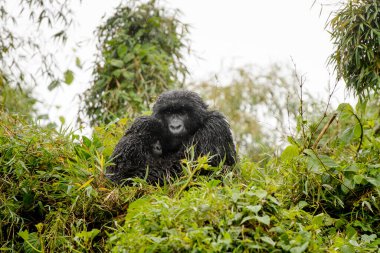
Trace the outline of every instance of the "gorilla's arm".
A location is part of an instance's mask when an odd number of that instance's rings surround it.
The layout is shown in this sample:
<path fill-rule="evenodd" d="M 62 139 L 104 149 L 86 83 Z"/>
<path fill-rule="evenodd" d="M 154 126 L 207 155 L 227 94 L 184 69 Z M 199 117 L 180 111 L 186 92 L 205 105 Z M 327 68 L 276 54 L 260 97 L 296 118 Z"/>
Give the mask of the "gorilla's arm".
<path fill-rule="evenodd" d="M 146 181 L 151 184 L 156 184 L 163 185 L 165 181 L 167 182 L 171 181 L 181 174 L 182 170 L 180 163 L 183 153 L 176 152 L 178 153 L 173 153 L 153 160 L 149 159 L 147 163 L 148 175 Z"/>
<path fill-rule="evenodd" d="M 236 153 L 235 146 L 233 140 L 231 131 L 228 123 L 224 116 L 220 113 L 216 111 L 211 111 L 206 119 L 205 118 L 204 125 L 200 128 L 199 128 L 193 136 L 190 145 L 195 145 L 195 152 L 196 156 L 209 154 L 214 157 L 211 160 L 211 165 L 216 166 L 225 158 L 225 164 L 230 166 L 236 164 Z"/>
<path fill-rule="evenodd" d="M 132 133 L 128 133 L 128 135 L 123 136 L 118 143 L 115 148 L 111 157 L 111 162 L 115 164 L 107 167 L 106 172 L 106 176 L 112 181 L 118 184 L 122 183 L 124 179 L 134 177 L 140 177 L 141 171 L 141 167 L 145 167 L 145 155 L 143 151 L 143 144 L 136 135 Z"/>

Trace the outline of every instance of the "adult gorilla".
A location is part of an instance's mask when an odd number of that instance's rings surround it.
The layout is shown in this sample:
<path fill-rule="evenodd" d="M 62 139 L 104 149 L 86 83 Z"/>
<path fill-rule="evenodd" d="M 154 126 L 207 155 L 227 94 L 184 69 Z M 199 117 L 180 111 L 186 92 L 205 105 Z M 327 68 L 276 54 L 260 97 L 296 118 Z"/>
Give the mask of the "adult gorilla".
<path fill-rule="evenodd" d="M 207 106 L 197 93 L 191 91 L 181 90 L 174 90 L 163 93 L 159 96 L 153 107 L 153 116 L 161 121 L 165 130 L 164 140 L 166 152 L 170 153 L 183 152 L 183 147 L 187 147 L 194 145 L 195 156 L 205 155 L 209 154 L 211 157 L 210 165 L 217 166 L 223 159 L 225 165 L 233 165 L 236 161 L 236 152 L 229 124 L 224 116 L 220 113 L 216 111 L 209 111 Z"/>

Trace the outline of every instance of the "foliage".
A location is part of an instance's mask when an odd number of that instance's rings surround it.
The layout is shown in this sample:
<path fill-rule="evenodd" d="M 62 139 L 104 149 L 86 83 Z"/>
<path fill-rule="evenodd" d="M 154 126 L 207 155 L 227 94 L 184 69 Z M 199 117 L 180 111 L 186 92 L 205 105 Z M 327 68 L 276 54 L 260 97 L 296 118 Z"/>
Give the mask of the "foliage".
<path fill-rule="evenodd" d="M 12 1 L 0 0 L 0 71 L 8 76 L 9 83 L 16 84 L 22 89 L 38 83 L 38 79 L 45 80 L 52 83 L 56 86 L 63 80 L 58 76 L 61 75 L 55 56 L 55 50 L 62 47 L 67 40 L 67 34 L 73 22 L 73 18 L 70 0 L 61 1 L 57 0 L 46 1 L 40 0 L 21 0 L 16 2 Z M 54 44 L 50 44 L 46 46 L 46 37 L 49 36 L 48 43 L 54 40 Z M 31 68 L 31 62 L 35 63 Z"/>
<path fill-rule="evenodd" d="M 208 164 L 209 157 L 195 157 L 191 148 L 182 163 L 183 174 L 164 186 L 148 185 L 143 179 L 134 179 L 134 186 L 117 187 L 104 177 L 105 168 L 112 163 L 109 158 L 115 145 L 125 131 L 129 121 L 125 119 L 96 127 L 91 138 L 79 136 L 68 128 L 57 129 L 39 125 L 23 115 L 33 113 L 33 99 L 10 80 L 7 71 L 1 70 L 0 145 L 0 249 L 4 251 L 25 252 L 142 252 L 350 252 L 380 252 L 380 124 L 379 97 L 374 96 L 353 106 L 345 103 L 330 113 L 328 104 L 316 103 L 308 104 L 302 90 L 303 82 L 297 75 L 287 78 L 280 67 L 272 66 L 269 70 L 255 73 L 243 68 L 238 70 L 230 83 L 220 87 L 206 82 L 196 88 L 229 117 L 242 151 L 248 155 L 242 155 L 234 168 L 213 167 Z M 125 105 L 135 112 L 142 111 L 157 92 L 175 84 L 179 74 L 185 73 L 180 54 L 186 29 L 176 18 L 160 8 L 154 8 L 155 1 L 121 8 L 99 31 L 102 54 L 96 70 L 95 83 L 101 85 L 93 94 L 99 94 L 105 103 L 115 101 L 105 99 L 110 94 L 116 98 L 123 93 Z M 288 127 L 296 132 L 288 137 L 288 145 L 278 157 L 252 146 L 258 141 L 273 149 L 272 136 Z M 98 113 L 105 113 L 107 122 L 113 119 L 113 107 L 99 108 Z M 279 127 L 271 129 L 261 124 L 262 120 L 277 122 Z M 74 76 L 70 70 L 63 74 L 65 83 L 72 83 Z M 134 86 L 125 94 L 120 91 L 118 85 L 130 85 L 129 78 Z M 354 15 L 359 8 L 361 1 L 351 2 Z M 142 101 L 134 100 L 131 94 L 145 94 Z M 201 169 L 210 170 L 210 175 L 201 175 Z M 357 67 L 366 67 L 366 61 L 361 61 Z M 295 90 L 297 84 L 301 90 L 297 97 Z M 154 79 L 155 72 L 165 75 Z M 32 5 L 46 1 L 28 1 Z M 103 120 L 93 117 L 93 124 Z M 370 87 L 357 82 L 358 87 Z M 263 116 L 274 116 L 269 120 Z M 363 77 L 360 81 L 369 81 Z M 162 27 L 155 22 L 166 25 Z"/>
<path fill-rule="evenodd" d="M 321 142 L 313 148 L 304 148 L 308 146 L 303 144 L 304 140 L 297 140 L 291 139 L 291 144 L 284 151 L 281 157 L 284 174 L 282 178 L 285 188 L 283 194 L 290 197 L 288 201 L 295 203 L 303 202 L 308 207 L 304 209 L 314 212 L 323 212 L 331 217 L 335 217 L 341 231 L 345 226 L 345 232 L 355 243 L 350 245 L 358 246 L 359 234 L 363 240 L 365 234 L 372 236 L 373 240 L 379 236 L 379 230 L 380 192 L 379 143 L 380 139 L 376 125 L 379 125 L 378 98 L 369 102 L 358 103 L 355 110 L 350 104 L 340 104 L 336 111 L 337 121 L 327 123 L 329 130 L 325 132 Z M 291 188 L 285 186 L 287 184 L 295 186 Z M 380 241 L 376 240 L 374 245 L 378 245 Z"/>
<path fill-rule="evenodd" d="M 0 110 L 15 114 L 17 113 L 21 115 L 29 117 L 31 119 L 35 115 L 36 111 L 33 107 L 36 102 L 36 100 L 30 96 L 30 91 L 26 89 L 22 89 L 18 87 L 11 87 L 6 78 L 0 74 Z"/>
<path fill-rule="evenodd" d="M 229 170 L 209 166 L 207 157 L 193 158 L 191 151 L 183 163 L 183 175 L 163 187 L 149 185 L 141 179 L 136 179 L 133 186 L 116 187 L 104 177 L 103 171 L 110 163 L 109 156 L 129 121 L 123 120 L 96 128 L 92 138 L 80 137 L 67 129 L 57 130 L 32 124 L 21 117 L 4 112 L 0 113 L 0 247 L 5 250 L 32 252 L 90 252 L 94 251 L 133 252 L 140 250 L 150 252 L 222 252 L 271 251 L 294 252 L 353 252 L 358 251 L 377 252 L 380 244 L 380 187 L 379 152 L 380 148 L 378 98 L 364 103 L 360 103 L 354 108 L 348 104 L 342 104 L 332 113 L 337 115 L 331 123 L 327 122 L 327 131 L 311 127 L 313 120 L 299 120 L 307 134 L 289 138 L 289 145 L 282 153 L 280 157 L 272 156 L 260 163 L 253 162 L 250 157 L 242 156 L 237 166 Z M 311 130 L 324 133 L 315 146 L 312 142 Z M 211 170 L 212 174 L 207 176 L 199 175 L 200 168 Z"/>
<path fill-rule="evenodd" d="M 248 156 L 257 161 L 262 159 L 265 152 L 271 153 L 275 147 L 289 135 L 290 129 L 294 129 L 299 113 L 299 95 L 298 90 L 299 82 L 297 76 L 288 68 L 277 64 L 273 64 L 264 69 L 256 68 L 248 66 L 232 69 L 228 74 L 232 76 L 231 80 L 226 83 L 219 83 L 219 76 L 216 81 L 210 80 L 191 87 L 204 95 L 208 103 L 225 114 L 230 122 L 235 141 L 240 153 Z M 312 97 L 311 93 L 303 94 L 305 100 L 303 109 L 305 114 L 312 115 L 323 110 L 326 105 Z"/>
<path fill-rule="evenodd" d="M 277 209 L 281 207 L 278 201 L 264 190 L 253 186 L 232 188 L 220 186 L 221 181 L 213 180 L 208 182 L 200 182 L 199 187 L 195 187 L 184 193 L 182 197 L 178 199 L 169 198 L 165 196 L 148 196 L 132 203 L 129 207 L 125 225 L 110 237 L 110 245 L 113 246 L 112 252 L 131 251 L 138 249 L 149 252 L 199 251 L 218 252 L 266 249 L 270 250 L 275 248 L 275 231 L 268 232 L 272 222 L 276 223 Z"/>
<path fill-rule="evenodd" d="M 334 64 L 339 78 L 343 78 L 348 88 L 361 98 L 367 97 L 372 92 L 378 93 L 380 89 L 380 50 L 379 46 L 380 36 L 380 2 L 368 0 L 349 0 L 340 10 L 335 13 L 335 17 L 330 20 L 329 24 L 331 28 L 331 37 L 336 47 L 330 58 L 330 62 Z"/>
<path fill-rule="evenodd" d="M 108 246 L 112 252 L 143 250 L 149 252 L 192 252 L 196 251 L 219 252 L 273 251 L 298 252 L 377 252 L 380 244 L 379 234 L 380 192 L 379 147 L 380 137 L 378 127 L 373 127 L 380 124 L 378 112 L 378 100 L 373 100 L 367 103 L 358 103 L 355 110 L 350 104 L 341 104 L 333 114 L 337 114 L 333 123 L 327 123 L 330 128 L 319 141 L 318 145 L 309 148 L 311 132 L 297 139 L 289 138 L 290 144 L 279 158 L 272 157 L 263 167 L 246 159 L 241 160 L 235 170 L 223 176 L 222 180 L 194 178 L 194 186 L 174 197 L 152 193 L 130 204 L 124 225 L 119 226 L 109 237 Z M 303 120 L 298 123 L 313 125 L 312 121 Z M 304 126 L 306 130 L 315 131 L 314 127 Z"/>
<path fill-rule="evenodd" d="M 82 110 L 90 119 L 91 125 L 96 125 L 102 122 L 107 123 L 118 117 L 125 117 L 126 113 L 130 117 L 134 116 L 149 108 L 149 105 L 157 95 L 167 89 L 180 86 L 188 70 L 183 63 L 183 51 L 186 47 L 185 40 L 187 33 L 187 26 L 178 20 L 178 10 L 172 11 L 159 6 L 155 0 L 151 1 L 138 5 L 136 1 L 131 1 L 127 6 L 119 7 L 113 16 L 107 20 L 105 24 L 99 27 L 97 33 L 99 40 L 100 54 L 95 66 L 93 85 L 87 90 L 82 98 L 84 104 Z"/>
<path fill-rule="evenodd" d="M 113 196 L 116 192 L 107 189 L 102 172 L 106 163 L 96 147 L 100 141 L 83 138 L 78 144 L 78 136 L 62 128 L 59 133 L 54 129 L 43 127 L 25 122 L 23 118 L 2 112 L 0 116 L 0 203 L 0 244 L 2 249 L 12 249 L 18 251 L 22 249 L 26 252 L 54 252 L 59 249 L 67 252 L 76 249 L 85 249 L 89 250 L 98 247 L 99 242 L 91 242 L 97 231 L 94 227 L 100 227 L 108 224 L 121 207 L 115 208 L 117 201 Z"/>

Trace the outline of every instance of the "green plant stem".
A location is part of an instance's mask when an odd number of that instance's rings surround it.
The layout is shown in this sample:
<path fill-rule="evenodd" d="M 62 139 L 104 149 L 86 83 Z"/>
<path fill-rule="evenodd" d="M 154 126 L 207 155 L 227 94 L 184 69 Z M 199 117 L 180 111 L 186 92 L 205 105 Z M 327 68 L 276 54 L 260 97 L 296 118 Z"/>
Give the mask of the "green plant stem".
<path fill-rule="evenodd" d="M 334 113 L 327 124 L 324 126 L 321 132 L 318 136 L 317 139 L 314 144 L 312 148 L 312 149 L 316 149 L 319 142 L 328 129 L 329 127 L 335 119 L 337 117 L 337 113 Z"/>

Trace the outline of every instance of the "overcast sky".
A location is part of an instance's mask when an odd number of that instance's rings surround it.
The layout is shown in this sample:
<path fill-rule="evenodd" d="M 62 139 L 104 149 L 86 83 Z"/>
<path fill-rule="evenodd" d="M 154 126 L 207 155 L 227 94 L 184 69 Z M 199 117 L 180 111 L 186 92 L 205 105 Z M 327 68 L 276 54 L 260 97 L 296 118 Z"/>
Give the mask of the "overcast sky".
<path fill-rule="evenodd" d="M 326 21 L 331 11 L 324 8 L 321 13 L 321 7 L 318 2 L 313 6 L 314 0 L 233 0 L 193 0 L 189 1 L 179 0 L 168 0 L 163 3 L 172 8 L 178 8 L 183 14 L 181 20 L 191 26 L 190 35 L 191 47 L 194 53 L 188 57 L 186 61 L 191 73 L 190 81 L 197 81 L 207 79 L 214 73 L 220 72 L 233 66 L 237 67 L 248 64 L 258 65 L 264 67 L 272 63 L 292 64 L 292 58 L 299 72 L 306 77 L 306 88 L 322 97 L 327 97 L 326 93 L 329 79 L 333 79 L 327 69 L 327 59 L 333 48 L 329 35 L 325 29 Z M 96 39 L 94 33 L 95 28 L 102 23 L 102 17 L 112 15 L 114 8 L 121 2 L 117 0 L 107 1 L 101 0 L 83 0 L 82 4 L 75 7 L 77 23 L 74 29 L 68 48 L 80 41 L 82 45 L 75 54 L 80 57 L 87 71 L 79 71 L 74 69 L 75 56 L 68 57 L 71 52 L 61 57 L 64 67 L 73 68 L 76 74 L 74 83 L 70 86 L 60 88 L 50 93 L 46 92 L 46 88 L 38 90 L 38 94 L 49 104 L 62 106 L 58 109 L 51 108 L 49 114 L 57 118 L 61 115 L 66 117 L 67 122 L 75 121 L 79 99 L 75 96 L 88 88 L 91 82 L 91 65 L 94 59 Z M 335 104 L 345 101 L 344 86 L 340 85 L 336 94 Z"/>

